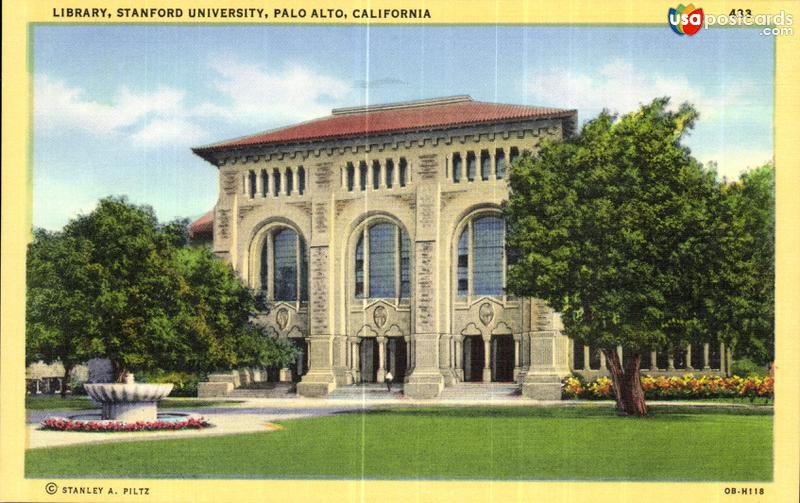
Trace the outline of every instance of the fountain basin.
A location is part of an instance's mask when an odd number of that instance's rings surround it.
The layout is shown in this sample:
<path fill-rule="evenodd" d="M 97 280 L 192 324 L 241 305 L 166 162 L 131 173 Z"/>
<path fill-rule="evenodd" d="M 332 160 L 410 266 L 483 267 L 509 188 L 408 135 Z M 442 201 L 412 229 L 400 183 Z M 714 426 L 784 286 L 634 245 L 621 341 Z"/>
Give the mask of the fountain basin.
<path fill-rule="evenodd" d="M 115 420 L 125 422 L 134 422 L 141 421 L 152 422 L 157 420 L 157 402 L 167 396 L 173 388 L 173 384 L 154 384 L 134 383 L 132 374 L 129 374 L 127 383 L 106 383 L 84 384 L 84 388 L 91 399 L 102 407 L 102 420 Z"/>
<path fill-rule="evenodd" d="M 101 414 L 93 413 L 85 413 L 62 417 L 58 416 L 49 416 L 40 423 L 42 429 L 49 430 L 104 433 L 111 432 L 160 431 L 172 431 L 186 429 L 198 429 L 211 426 L 200 414 L 171 412 L 169 413 L 158 413 L 156 421 L 141 421 L 131 422 L 103 419 Z"/>

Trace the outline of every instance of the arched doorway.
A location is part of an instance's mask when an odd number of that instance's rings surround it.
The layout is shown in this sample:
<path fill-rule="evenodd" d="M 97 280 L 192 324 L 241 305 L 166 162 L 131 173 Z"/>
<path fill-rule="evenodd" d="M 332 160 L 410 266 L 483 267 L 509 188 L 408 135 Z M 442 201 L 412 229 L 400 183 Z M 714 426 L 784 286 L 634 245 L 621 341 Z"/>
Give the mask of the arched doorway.
<path fill-rule="evenodd" d="M 291 338 L 290 341 L 293 346 L 297 351 L 296 361 L 291 366 L 292 382 L 296 383 L 300 381 L 302 377 L 308 372 L 308 342 L 303 338 Z"/>
<path fill-rule="evenodd" d="M 485 358 L 484 345 L 482 338 L 479 336 L 465 336 L 463 342 L 463 356 L 464 382 L 481 382 L 483 379 L 483 370 Z"/>
<path fill-rule="evenodd" d="M 491 351 L 492 355 L 491 360 L 492 382 L 512 382 L 514 379 L 514 341 L 512 335 L 494 335 L 491 339 Z"/>
<path fill-rule="evenodd" d="M 391 372 L 393 377 L 393 381 L 397 383 L 403 383 L 405 378 L 408 362 L 407 345 L 403 337 L 389 337 L 387 340 L 387 370 Z"/>
<path fill-rule="evenodd" d="M 372 383 L 377 382 L 377 372 L 379 365 L 379 354 L 378 345 L 376 339 L 370 337 L 361 339 L 359 354 L 360 354 L 360 370 L 361 382 Z"/>

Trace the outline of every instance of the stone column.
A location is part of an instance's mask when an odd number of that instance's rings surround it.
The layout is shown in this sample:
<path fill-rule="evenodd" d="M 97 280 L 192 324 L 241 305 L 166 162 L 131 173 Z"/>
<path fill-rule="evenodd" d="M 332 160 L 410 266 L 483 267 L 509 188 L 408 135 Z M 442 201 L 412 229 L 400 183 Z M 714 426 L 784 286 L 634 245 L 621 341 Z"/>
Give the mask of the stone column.
<path fill-rule="evenodd" d="M 256 192 L 255 197 L 263 197 L 263 178 L 261 175 L 261 170 L 255 170 L 256 178 Z"/>
<path fill-rule="evenodd" d="M 674 353 L 670 350 L 668 353 L 668 363 L 667 370 L 669 371 L 673 371 L 675 370 L 674 363 Z"/>
<path fill-rule="evenodd" d="M 300 194 L 299 189 L 300 191 L 299 182 L 299 167 L 295 167 L 292 172 L 293 174 L 293 193 L 298 195 Z"/>
<path fill-rule="evenodd" d="M 454 338 L 454 357 L 455 367 L 459 376 L 459 379 L 463 379 L 463 375 L 460 371 L 462 370 L 463 364 L 463 335 L 455 335 Z"/>
<path fill-rule="evenodd" d="M 710 357 L 709 359 L 710 351 L 710 344 L 707 342 L 703 344 L 703 370 L 709 370 L 710 368 L 709 363 Z"/>
<path fill-rule="evenodd" d="M 492 378 L 491 373 L 491 336 L 483 336 L 484 352 L 484 363 L 483 370 L 482 381 L 487 383 L 491 382 Z"/>
<path fill-rule="evenodd" d="M 591 370 L 591 366 L 590 362 L 591 358 L 590 347 L 587 345 L 583 345 L 583 349 L 584 365 L 583 370 Z"/>
<path fill-rule="evenodd" d="M 411 342 L 411 338 L 408 336 L 404 336 L 403 338 L 406 344 L 406 374 L 410 373 L 412 366 L 412 359 Z"/>
<path fill-rule="evenodd" d="M 616 348 L 617 353 L 620 364 L 624 369 L 623 350 L 621 344 L 620 346 L 619 344 Z"/>
<path fill-rule="evenodd" d="M 385 380 L 385 376 L 386 370 L 385 366 L 386 354 L 386 337 L 378 337 L 377 339 L 379 352 L 378 363 L 377 375 L 376 380 L 379 383 L 383 383 Z"/>
<path fill-rule="evenodd" d="M 724 343 L 720 343 L 720 351 L 721 359 L 723 354 L 726 355 L 725 362 L 726 363 L 724 371 L 726 375 L 730 375 L 731 371 L 732 363 L 732 352 L 730 348 L 726 348 Z"/>
<path fill-rule="evenodd" d="M 599 370 L 603 371 L 604 370 L 608 370 L 606 359 L 604 352 L 600 348 L 599 352 L 599 356 L 600 362 Z"/>
<path fill-rule="evenodd" d="M 333 262 L 330 256 L 330 237 L 328 230 L 332 224 L 333 214 L 332 193 L 329 201 L 314 201 L 312 207 L 312 231 L 309 250 L 309 280 L 310 284 L 308 310 L 309 331 L 308 344 L 308 372 L 297 386 L 298 395 L 313 397 L 325 396 L 336 387 L 337 381 L 334 372 L 334 311 L 331 304 L 332 281 L 334 277 Z M 347 371 L 342 367 L 342 379 Z"/>
<path fill-rule="evenodd" d="M 686 351 L 686 369 L 689 370 L 694 370 L 692 363 L 692 345 L 688 343 Z"/>
<path fill-rule="evenodd" d="M 414 246 L 414 290 L 415 294 L 412 321 L 414 341 L 414 369 L 404 389 L 405 395 L 411 398 L 433 398 L 439 395 L 444 386 L 444 379 L 439 366 L 439 337 L 441 332 L 437 315 L 438 297 L 438 275 L 441 265 L 438 237 L 440 204 L 439 155 L 423 155 L 416 161 L 408 159 L 408 169 L 409 179 L 413 180 L 412 169 L 418 170 L 417 176 L 419 180 L 429 182 L 420 184 L 416 193 L 415 223 L 416 231 Z"/>
<path fill-rule="evenodd" d="M 658 370 L 657 357 L 657 352 L 655 351 L 651 351 L 650 354 L 650 362 L 651 360 L 650 367 L 650 371 L 653 371 Z"/>
<path fill-rule="evenodd" d="M 516 383 L 517 381 L 523 364 L 522 359 L 521 345 L 522 343 L 520 334 L 513 335 L 514 343 L 514 362 L 513 377 Z"/>

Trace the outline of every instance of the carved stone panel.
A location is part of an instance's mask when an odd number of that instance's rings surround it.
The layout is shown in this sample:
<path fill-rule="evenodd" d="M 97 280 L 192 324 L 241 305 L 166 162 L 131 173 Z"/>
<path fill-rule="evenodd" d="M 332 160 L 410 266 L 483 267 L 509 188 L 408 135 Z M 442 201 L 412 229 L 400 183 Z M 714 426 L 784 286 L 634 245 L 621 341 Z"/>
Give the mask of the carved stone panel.
<path fill-rule="evenodd" d="M 420 179 L 425 180 L 435 180 L 438 175 L 438 160 L 436 154 L 428 154 L 419 156 L 419 162 L 417 168 L 417 173 Z"/>
<path fill-rule="evenodd" d="M 328 247 L 312 247 L 310 250 L 310 286 L 311 330 L 312 334 L 329 334 L 329 329 L 328 323 L 329 305 L 328 282 L 328 269 L 329 251 Z"/>
<path fill-rule="evenodd" d="M 218 209 L 217 214 L 215 219 L 215 223 L 214 227 L 218 229 L 219 235 L 222 239 L 228 239 L 230 236 L 230 210 L 226 209 Z"/>
<path fill-rule="evenodd" d="M 239 177 L 235 171 L 226 171 L 221 174 L 221 187 L 223 192 L 227 195 L 234 195 L 237 191 L 239 183 Z"/>
<path fill-rule="evenodd" d="M 316 188 L 320 191 L 327 191 L 331 190 L 331 186 L 333 175 L 333 168 L 331 163 L 321 163 L 316 165 L 314 172 L 314 177 Z"/>
<path fill-rule="evenodd" d="M 415 281 L 416 303 L 416 315 L 415 332 L 420 333 L 431 333 L 436 331 L 435 304 L 435 269 L 438 264 L 435 263 L 435 243 L 430 241 L 416 242 L 416 276 Z"/>

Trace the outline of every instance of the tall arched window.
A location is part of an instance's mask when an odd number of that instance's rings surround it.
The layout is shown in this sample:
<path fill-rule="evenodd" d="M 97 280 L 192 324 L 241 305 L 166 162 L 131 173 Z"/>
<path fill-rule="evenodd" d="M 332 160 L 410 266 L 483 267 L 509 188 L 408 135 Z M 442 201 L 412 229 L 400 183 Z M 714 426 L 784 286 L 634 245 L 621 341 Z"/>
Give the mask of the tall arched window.
<path fill-rule="evenodd" d="M 261 251 L 261 262 L 260 277 L 262 289 L 266 290 L 270 300 L 277 301 L 308 301 L 308 261 L 306 245 L 304 239 L 293 229 L 286 227 L 280 227 L 269 232 Z"/>
<path fill-rule="evenodd" d="M 503 221 L 499 216 L 479 216 L 469 221 L 460 235 L 457 250 L 456 275 L 458 296 L 476 295 L 501 296 L 504 290 L 505 245 L 505 226 Z"/>
<path fill-rule="evenodd" d="M 298 189 L 299 195 L 303 195 L 305 191 L 305 171 L 303 166 L 298 167 Z"/>
<path fill-rule="evenodd" d="M 396 225 L 391 223 L 383 222 L 367 226 L 358 240 L 355 251 L 354 264 L 355 297 L 360 298 L 396 298 L 405 299 L 410 297 L 410 240 L 407 234 Z"/>

